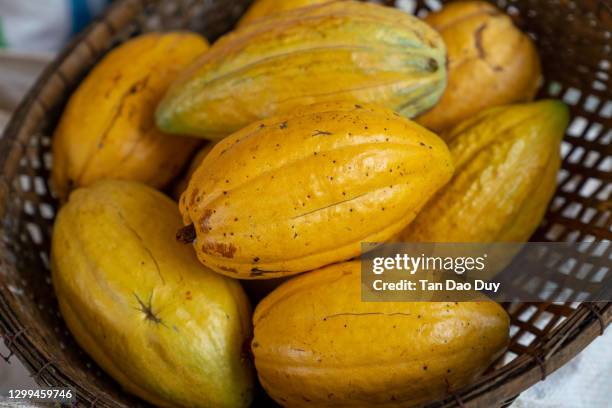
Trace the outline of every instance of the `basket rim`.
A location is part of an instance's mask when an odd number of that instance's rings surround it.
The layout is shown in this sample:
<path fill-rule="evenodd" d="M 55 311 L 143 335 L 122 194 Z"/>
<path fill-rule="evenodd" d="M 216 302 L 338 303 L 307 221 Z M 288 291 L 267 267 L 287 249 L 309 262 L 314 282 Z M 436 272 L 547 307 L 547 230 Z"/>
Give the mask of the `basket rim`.
<path fill-rule="evenodd" d="M 579 353 L 605 330 L 612 321 L 612 302 L 582 303 L 539 344 L 538 350 L 545 353 L 522 354 L 501 368 L 479 378 L 474 382 L 439 400 L 422 405 L 428 407 L 487 406 L 499 405 L 514 398 L 523 391 L 540 381 L 563 365 Z M 44 69 L 12 115 L 0 139 L 0 215 L 3 219 L 6 214 L 5 203 L 11 191 L 10 183 L 15 174 L 19 160 L 29 138 L 34 132 L 39 119 L 44 118 L 51 107 L 41 101 L 40 95 L 49 90 L 51 80 L 58 78 L 66 84 L 64 76 L 58 69 L 64 62 L 75 58 L 75 50 L 99 34 L 99 30 L 106 30 L 111 37 L 123 26 L 134 20 L 149 2 L 161 0 L 118 0 L 112 4 L 69 43 Z M 0 280 L 0 333 L 9 349 L 29 370 L 39 385 L 50 386 L 70 386 L 78 390 L 79 398 L 86 394 L 93 401 L 122 406 L 122 402 L 110 401 L 93 394 L 91 386 L 80 383 L 58 369 L 46 370 L 58 360 L 47 354 L 35 339 L 31 328 L 24 328 L 19 323 L 19 312 L 9 307 L 18 302 L 3 280 Z M 7 249 L 4 243 L 0 243 L 0 269 L 9 268 L 8 272 L 16 275 L 20 272 L 12 262 L 4 262 Z M 91 55 L 101 56 L 101 52 L 90 47 Z M 3 236 L 4 226 L 0 224 L 0 231 Z M 17 331 L 11 327 L 21 327 Z"/>

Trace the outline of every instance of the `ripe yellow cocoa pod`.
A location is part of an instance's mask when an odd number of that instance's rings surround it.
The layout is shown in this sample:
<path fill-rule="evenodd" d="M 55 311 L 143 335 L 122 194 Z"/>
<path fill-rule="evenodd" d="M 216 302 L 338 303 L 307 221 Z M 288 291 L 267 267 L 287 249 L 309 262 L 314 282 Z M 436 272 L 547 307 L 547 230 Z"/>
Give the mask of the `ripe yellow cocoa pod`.
<path fill-rule="evenodd" d="M 62 314 L 72 334 L 81 346 L 103 369 L 128 391 L 157 406 L 168 407 L 247 407 L 252 399 L 253 379 L 252 367 L 243 350 L 251 335 L 250 308 L 248 300 L 238 282 L 212 272 L 200 264 L 191 249 L 175 241 L 174 235 L 181 222 L 175 203 L 161 193 L 143 184 L 127 181 L 105 180 L 74 191 L 59 213 L 54 227 L 52 245 L 52 278 Z"/>
<path fill-rule="evenodd" d="M 402 234 L 402 240 L 412 242 L 522 242 L 528 240 L 539 224 L 554 193 L 556 186 L 556 176 L 560 166 L 560 143 L 569 120 L 568 108 L 562 103 L 551 99 L 539 102 L 491 108 L 457 126 L 446 135 L 451 153 L 457 170 L 450 182 L 435 195 Z"/>
<path fill-rule="evenodd" d="M 539 58 L 535 47 L 530 38 L 514 26 L 511 18 L 488 3 L 479 1 L 461 1 L 448 4 L 438 12 L 431 14 L 424 19 L 442 35 L 448 51 L 448 86 L 436 107 L 417 118 L 418 122 L 435 131 L 447 129 L 489 107 L 529 101 L 533 99 L 541 82 L 541 70 Z"/>
<path fill-rule="evenodd" d="M 158 107 L 156 116 L 158 127 L 167 132 L 197 135 L 212 140 L 217 140 L 257 120 L 288 113 L 302 105 L 339 100 L 376 103 L 395 110 L 406 117 L 412 117 L 432 107 L 438 100 L 446 84 L 445 47 L 438 33 L 419 19 L 393 8 L 353 1 L 340 1 L 289 10 L 245 25 L 221 38 L 173 84 Z"/>
<path fill-rule="evenodd" d="M 331 0 L 256 0 L 247 10 L 238 22 L 238 27 L 248 24 L 260 18 L 265 17 L 288 10 L 318 4 L 329 2 Z"/>
<path fill-rule="evenodd" d="M 491 301 L 471 302 L 360 302 L 361 284 L 360 263 L 356 261 L 334 265 L 298 276 L 283 284 L 259 303 L 253 316 L 254 338 L 251 345 L 260 382 L 269 395 L 284 407 L 406 407 L 442 397 L 474 380 L 505 350 L 508 342 L 509 318 L 503 308 Z"/>
<path fill-rule="evenodd" d="M 146 34 L 126 42 L 110 52 L 97 64 L 70 98 L 53 138 L 52 146 L 53 154 L 52 181 L 54 190 L 63 201 L 74 187 L 85 186 L 99 179 L 124 179 L 142 182 L 157 188 L 163 187 L 177 175 L 192 152 L 201 142 L 197 139 L 164 134 L 156 128 L 154 118 L 155 108 L 172 80 L 177 76 L 178 72 L 208 48 L 206 40 L 197 34 L 184 32 Z"/>
<path fill-rule="evenodd" d="M 214 143 L 208 143 L 203 146 L 192 159 L 189 167 L 184 175 L 176 183 L 173 188 L 172 195 L 174 199 L 178 201 L 181 195 L 186 189 L 188 185 L 190 179 L 193 175 L 195 171 L 200 165 L 203 161 L 207 154 L 211 151 L 214 146 Z"/>
<path fill-rule="evenodd" d="M 361 253 L 360 242 L 380 242 L 392 239 L 409 223 L 427 200 L 450 179 L 453 170 L 450 155 L 444 142 L 425 128 L 382 107 L 341 102 L 329 102 L 303 107 L 291 114 L 267 119 L 250 125 L 219 142 L 207 156 L 191 178 L 188 188 L 181 197 L 180 208 L 186 226 L 179 235 L 185 242 L 194 240 L 194 247 L 200 260 L 212 269 L 236 278 L 265 279 L 307 271 L 335 262 L 346 260 Z"/>

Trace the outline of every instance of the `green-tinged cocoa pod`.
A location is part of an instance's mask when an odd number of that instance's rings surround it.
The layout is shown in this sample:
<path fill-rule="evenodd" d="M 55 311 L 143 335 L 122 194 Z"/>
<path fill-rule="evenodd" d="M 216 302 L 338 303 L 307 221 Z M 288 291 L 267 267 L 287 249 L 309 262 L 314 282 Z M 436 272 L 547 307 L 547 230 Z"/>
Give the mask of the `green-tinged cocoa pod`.
<path fill-rule="evenodd" d="M 340 1 L 294 9 L 252 22 L 221 38 L 173 84 L 158 107 L 156 117 L 158 126 L 164 131 L 194 135 L 213 140 L 221 138 L 257 120 L 290 112 L 299 106 L 321 102 L 340 100 L 375 103 L 392 109 L 407 117 L 412 117 L 430 108 L 438 101 L 446 85 L 445 47 L 440 35 L 422 21 L 397 9 L 353 1 Z"/>
<path fill-rule="evenodd" d="M 345 102 L 329 102 L 303 107 L 293 113 L 257 122 L 229 136 L 216 145 L 193 175 L 180 201 L 185 227 L 179 235 L 183 241 L 192 242 L 200 260 L 215 271 L 237 278 L 262 279 L 284 276 L 310 270 L 331 263 L 349 259 L 361 253 L 361 242 L 379 242 L 391 240 L 411 221 L 423 205 L 452 176 L 452 165 L 446 145 L 439 137 L 414 122 L 378 106 Z"/>
<path fill-rule="evenodd" d="M 251 338 L 250 305 L 238 282 L 215 273 L 200 264 L 191 249 L 175 241 L 174 236 L 181 223 L 176 203 L 154 189 L 139 183 L 124 181 L 104 180 L 74 191 L 60 211 L 54 225 L 51 256 L 53 284 L 64 320 L 78 343 L 98 364 L 126 390 L 159 407 L 245 408 L 251 403 L 253 389 L 253 374 L 250 360 L 244 350 L 244 344 Z"/>
<path fill-rule="evenodd" d="M 556 188 L 556 176 L 560 166 L 560 143 L 569 120 L 568 109 L 562 102 L 547 100 L 539 102 L 491 108 L 460 124 L 445 135 L 457 169 L 451 181 L 434 196 L 402 234 L 402 240 L 414 242 L 520 242 L 528 240 L 540 222 Z"/>

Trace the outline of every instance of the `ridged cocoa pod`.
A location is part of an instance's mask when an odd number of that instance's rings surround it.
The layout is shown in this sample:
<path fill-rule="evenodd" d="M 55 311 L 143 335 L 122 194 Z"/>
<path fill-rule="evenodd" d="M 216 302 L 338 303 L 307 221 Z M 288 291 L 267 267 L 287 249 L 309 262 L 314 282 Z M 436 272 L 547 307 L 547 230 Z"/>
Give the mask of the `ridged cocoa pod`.
<path fill-rule="evenodd" d="M 351 258 L 360 254 L 362 242 L 379 242 L 391 240 L 413 219 L 423 205 L 452 176 L 452 165 L 446 145 L 440 138 L 423 127 L 389 110 L 373 105 L 333 102 L 303 107 L 294 113 L 257 122 L 227 137 L 216 145 L 193 175 L 180 201 L 180 208 L 186 228 L 178 235 L 183 241 L 192 242 L 201 262 L 218 272 L 235 278 L 264 279 L 290 275 Z"/>
<path fill-rule="evenodd" d="M 514 26 L 511 18 L 488 3 L 477 1 L 452 2 L 437 12 L 426 17 L 425 21 L 441 33 L 448 51 L 448 85 L 440 101 L 433 109 L 418 117 L 417 122 L 435 131 L 447 129 L 487 108 L 519 102 L 527 102 L 533 99 L 541 82 L 541 70 L 539 58 L 534 45 L 529 37 Z"/>
<path fill-rule="evenodd" d="M 509 317 L 501 306 L 491 301 L 471 302 L 361 302 L 361 262 L 354 261 L 336 264 L 298 276 L 281 285 L 259 303 L 253 316 L 254 338 L 251 345 L 260 382 L 269 395 L 281 405 L 290 408 L 403 408 L 419 406 L 447 395 L 449 389 L 458 389 L 474 381 L 505 349 L 508 343 Z"/>
<path fill-rule="evenodd" d="M 177 175 L 195 148 L 201 143 L 200 139 L 165 134 L 156 128 L 154 118 L 155 108 L 168 87 L 180 70 L 193 61 L 209 47 L 206 40 L 198 34 L 186 32 L 147 33 L 130 40 L 110 51 L 90 72 L 70 98 L 55 132 L 52 143 L 53 157 L 52 182 L 54 190 L 61 200 L 65 200 L 72 189 L 91 184 L 100 179 L 122 179 L 142 182 L 156 188 L 162 188 Z"/>
<path fill-rule="evenodd" d="M 453 178 L 428 203 L 402 234 L 402 240 L 410 242 L 522 242 L 528 240 L 540 222 L 556 187 L 556 176 L 560 166 L 560 143 L 569 120 L 568 109 L 562 102 L 546 100 L 534 103 L 492 108 L 462 123 L 446 135 L 456 168 Z"/>
<path fill-rule="evenodd" d="M 163 131 L 195 135 L 212 140 L 217 140 L 257 120 L 290 112 L 302 105 L 339 100 L 375 103 L 392 109 L 407 117 L 412 117 L 432 107 L 442 94 L 446 83 L 446 50 L 439 34 L 422 21 L 397 9 L 353 1 L 340 1 L 295 9 L 254 21 L 221 38 L 195 64 L 185 71 L 164 97 L 157 110 L 156 122 Z"/>

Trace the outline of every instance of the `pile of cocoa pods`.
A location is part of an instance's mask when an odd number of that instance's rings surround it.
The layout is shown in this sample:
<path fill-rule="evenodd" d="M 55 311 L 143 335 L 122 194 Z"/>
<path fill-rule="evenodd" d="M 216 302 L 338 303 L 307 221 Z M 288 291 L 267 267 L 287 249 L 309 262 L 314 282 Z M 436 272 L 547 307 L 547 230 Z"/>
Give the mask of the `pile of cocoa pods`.
<path fill-rule="evenodd" d="M 167 407 L 247 407 L 252 403 L 257 380 L 270 397 L 285 407 L 405 407 L 437 399 L 472 382 L 507 350 L 510 317 L 496 302 L 361 302 L 360 257 L 362 242 L 520 242 L 528 240 L 540 222 L 555 191 L 561 141 L 569 120 L 568 108 L 558 100 L 533 101 L 542 81 L 539 57 L 530 37 L 516 28 L 510 17 L 490 4 L 478 1 L 452 2 L 422 20 L 396 8 L 354 1 L 256 0 L 235 29 L 211 44 L 194 32 L 157 32 L 140 35 L 112 49 L 90 72 L 70 98 L 53 137 L 52 186 L 61 205 L 52 234 L 52 280 L 66 324 L 82 348 L 126 390 L 155 405 Z"/>

